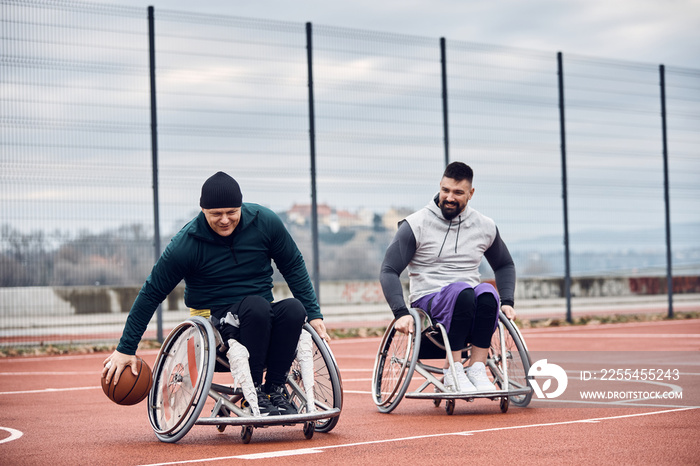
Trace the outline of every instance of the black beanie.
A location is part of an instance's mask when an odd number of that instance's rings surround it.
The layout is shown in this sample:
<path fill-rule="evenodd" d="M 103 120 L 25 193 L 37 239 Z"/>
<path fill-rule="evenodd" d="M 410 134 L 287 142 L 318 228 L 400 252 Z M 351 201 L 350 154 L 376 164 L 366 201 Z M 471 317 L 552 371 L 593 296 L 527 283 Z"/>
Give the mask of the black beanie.
<path fill-rule="evenodd" d="M 238 183 L 230 175 L 220 171 L 215 174 L 206 180 L 202 187 L 200 202 L 200 207 L 205 209 L 228 208 L 234 208 L 241 207 L 242 203 L 242 194 Z"/>

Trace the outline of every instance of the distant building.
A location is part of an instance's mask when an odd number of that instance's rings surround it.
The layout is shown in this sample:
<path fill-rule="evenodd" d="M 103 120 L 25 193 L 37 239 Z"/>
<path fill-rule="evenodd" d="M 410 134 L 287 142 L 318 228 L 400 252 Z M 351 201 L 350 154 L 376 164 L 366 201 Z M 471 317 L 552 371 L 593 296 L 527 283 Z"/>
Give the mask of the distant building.
<path fill-rule="evenodd" d="M 327 227 L 333 232 L 337 232 L 342 228 L 346 228 L 362 226 L 366 226 L 366 221 L 363 216 L 356 215 L 346 210 L 338 210 L 325 204 L 317 204 L 318 225 Z M 311 204 L 294 204 L 286 213 L 288 221 L 301 226 L 310 224 L 311 220 Z"/>
<path fill-rule="evenodd" d="M 289 222 L 302 226 L 310 223 L 311 215 L 311 204 L 294 204 L 287 212 L 287 218 Z M 316 206 L 320 223 L 322 218 L 329 218 L 332 210 L 327 204 L 321 204 Z"/>
<path fill-rule="evenodd" d="M 396 208 L 392 207 L 384 214 L 382 222 L 384 227 L 391 231 L 397 230 L 398 222 L 404 219 L 409 215 L 413 213 L 417 209 L 413 209 L 404 207 Z"/>

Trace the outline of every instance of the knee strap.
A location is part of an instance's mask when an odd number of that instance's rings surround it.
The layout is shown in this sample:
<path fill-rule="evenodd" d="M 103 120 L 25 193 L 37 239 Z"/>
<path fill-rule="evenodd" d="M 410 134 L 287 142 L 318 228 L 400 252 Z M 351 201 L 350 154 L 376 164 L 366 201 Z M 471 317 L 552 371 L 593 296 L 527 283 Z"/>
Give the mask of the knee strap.
<path fill-rule="evenodd" d="M 252 412 L 255 417 L 260 415 L 259 407 L 257 401 L 257 393 L 252 378 L 248 361 L 249 357 L 249 352 L 244 346 L 234 339 L 228 339 L 229 349 L 226 354 L 230 365 L 230 370 L 234 380 L 234 385 L 240 384 L 244 397 L 249 404 Z"/>
<path fill-rule="evenodd" d="M 297 346 L 297 353 L 296 358 L 299 363 L 301 375 L 305 390 L 307 405 L 307 412 L 315 411 L 314 386 L 313 344 L 312 337 L 306 330 L 302 330 L 300 336 Z"/>

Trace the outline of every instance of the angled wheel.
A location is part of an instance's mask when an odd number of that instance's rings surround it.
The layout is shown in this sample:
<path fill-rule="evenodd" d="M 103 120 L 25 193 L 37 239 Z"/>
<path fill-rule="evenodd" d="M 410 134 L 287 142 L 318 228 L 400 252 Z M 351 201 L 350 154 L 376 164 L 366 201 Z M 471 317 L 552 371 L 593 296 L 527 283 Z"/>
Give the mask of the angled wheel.
<path fill-rule="evenodd" d="M 448 399 L 450 400 L 446 400 L 445 408 L 447 415 L 453 415 L 456 403 L 454 399 Z"/>
<path fill-rule="evenodd" d="M 313 392 L 317 409 L 342 408 L 342 383 L 339 371 L 334 357 L 328 345 L 318 335 L 308 322 L 303 329 L 311 334 L 313 345 L 314 387 Z M 337 424 L 340 416 L 319 420 L 312 424 L 316 432 L 326 433 L 331 431 Z M 292 364 L 288 378 L 290 379 L 304 391 L 304 386 L 301 374 L 301 366 L 296 358 Z M 290 388 L 292 403 L 298 406 L 303 404 L 294 390 Z"/>
<path fill-rule="evenodd" d="M 500 409 L 502 413 L 506 413 L 508 411 L 509 405 L 509 397 L 502 397 L 499 403 Z"/>
<path fill-rule="evenodd" d="M 411 381 L 420 350 L 421 323 L 418 313 L 413 309 L 408 309 L 414 321 L 414 332 L 407 335 L 396 330 L 396 319 L 390 324 L 383 336 L 375 361 L 372 383 L 372 392 L 373 400 L 380 412 L 389 413 L 398 405 L 406 392 Z"/>
<path fill-rule="evenodd" d="M 253 426 L 242 426 L 241 434 L 241 438 L 244 444 L 249 444 L 252 438 L 253 430 L 254 430 Z"/>
<path fill-rule="evenodd" d="M 230 415 L 230 411 L 224 406 L 220 407 L 220 412 L 219 416 L 222 417 L 229 417 Z M 224 432 L 227 426 L 226 424 L 219 424 L 217 425 L 216 426 L 217 430 L 222 433 Z"/>
<path fill-rule="evenodd" d="M 314 423 L 310 422 L 305 422 L 307 423 L 304 423 L 303 431 L 305 438 L 310 440 L 313 436 L 315 431 L 315 428 Z"/>
<path fill-rule="evenodd" d="M 528 384 L 527 377 L 531 364 L 525 344 L 515 324 L 500 312 L 498 329 L 493 335 L 487 363 L 494 377 L 494 382 L 503 389 L 511 390 L 528 389 L 527 393 L 513 395 L 508 397 L 509 402 L 518 407 L 525 407 L 529 404 L 532 397 L 532 392 Z M 508 386 L 504 387 L 506 376 L 508 381 Z"/>
<path fill-rule="evenodd" d="M 151 425 L 158 439 L 164 442 L 173 443 L 182 438 L 196 422 L 205 404 L 213 378 L 215 361 L 215 347 L 214 336 L 208 321 L 201 317 L 193 317 L 178 325 L 165 339 L 154 365 L 153 382 L 148 401 L 148 412 Z"/>

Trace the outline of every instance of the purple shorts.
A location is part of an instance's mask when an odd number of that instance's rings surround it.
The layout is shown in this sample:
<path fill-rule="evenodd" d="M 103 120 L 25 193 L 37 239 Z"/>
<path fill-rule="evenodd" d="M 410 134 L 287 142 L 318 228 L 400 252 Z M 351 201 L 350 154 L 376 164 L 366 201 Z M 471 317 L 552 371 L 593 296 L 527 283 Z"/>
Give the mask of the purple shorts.
<path fill-rule="evenodd" d="M 434 322 L 442 324 L 449 333 L 453 313 L 456 301 L 459 294 L 466 289 L 472 288 L 472 286 L 463 282 L 457 282 L 445 286 L 440 291 L 422 297 L 412 303 L 412 306 L 423 310 L 430 315 Z M 495 297 L 497 304 L 501 302 L 498 294 L 494 286 L 488 283 L 481 283 L 473 287 L 476 299 L 483 293 L 491 293 Z M 498 310 L 500 313 L 500 304 L 498 304 Z M 496 318 L 496 327 L 498 322 Z"/>

